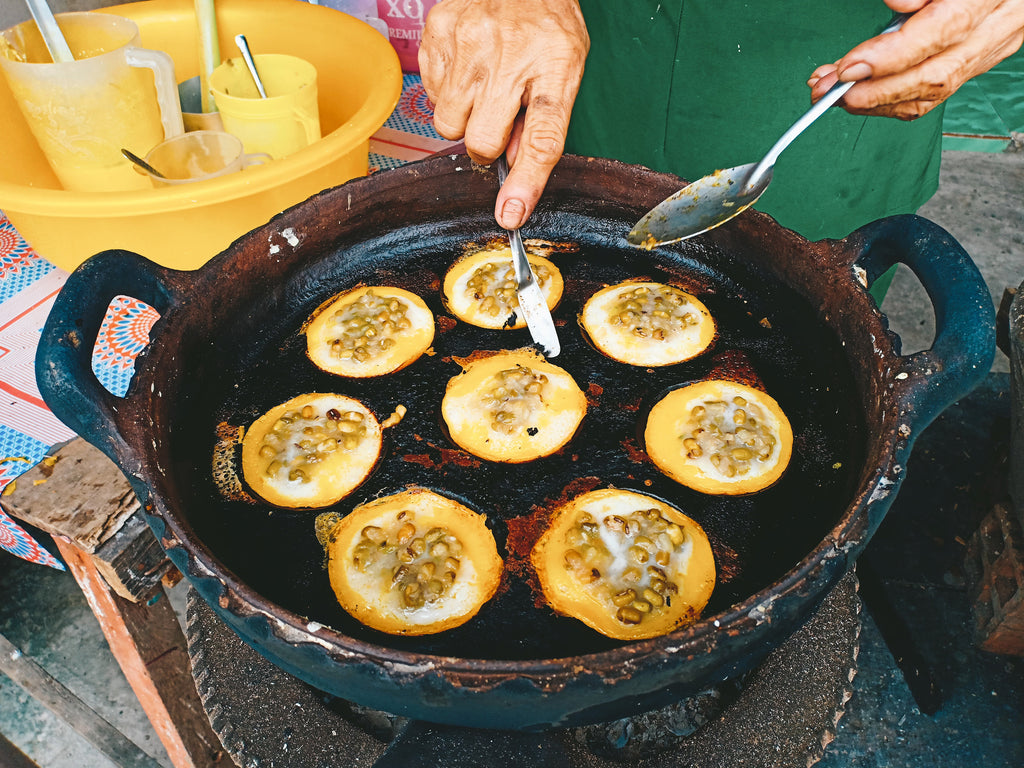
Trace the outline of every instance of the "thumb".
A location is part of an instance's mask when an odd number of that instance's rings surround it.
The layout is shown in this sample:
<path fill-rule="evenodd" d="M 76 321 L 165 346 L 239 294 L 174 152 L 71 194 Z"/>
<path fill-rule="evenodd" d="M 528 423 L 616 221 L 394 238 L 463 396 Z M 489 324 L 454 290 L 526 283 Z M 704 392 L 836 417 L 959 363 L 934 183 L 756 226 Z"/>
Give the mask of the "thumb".
<path fill-rule="evenodd" d="M 542 193 L 545 179 L 538 184 L 524 178 L 524 171 L 513 168 L 499 191 L 495 205 L 495 219 L 502 228 L 510 230 L 522 227 L 532 213 Z"/>
<path fill-rule="evenodd" d="M 495 219 L 505 229 L 519 229 L 527 220 L 535 208 L 553 169 L 561 157 L 564 144 L 565 126 L 556 125 L 543 130 L 543 120 L 531 121 L 531 115 L 527 109 L 524 122 L 517 120 L 507 146 L 506 152 L 511 167 L 508 176 L 497 197 L 495 207 Z"/>

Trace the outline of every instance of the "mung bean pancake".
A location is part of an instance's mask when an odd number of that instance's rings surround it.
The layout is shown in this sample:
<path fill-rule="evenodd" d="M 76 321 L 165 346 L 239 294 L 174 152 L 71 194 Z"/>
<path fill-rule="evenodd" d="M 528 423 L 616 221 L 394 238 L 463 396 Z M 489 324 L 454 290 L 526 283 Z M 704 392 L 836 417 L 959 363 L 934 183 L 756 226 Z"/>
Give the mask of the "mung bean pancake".
<path fill-rule="evenodd" d="M 588 299 L 580 315 L 580 323 L 597 349 L 614 360 L 635 366 L 667 366 L 688 360 L 707 350 L 716 333 L 715 323 L 707 307 L 692 295 L 674 286 L 656 282 L 628 281 L 601 289 Z"/>
<path fill-rule="evenodd" d="M 244 480 L 258 496 L 275 505 L 292 508 L 319 508 L 338 502 L 364 481 L 378 460 L 382 443 L 381 428 L 375 416 L 357 400 L 338 394 L 310 393 L 297 396 L 273 408 L 255 421 L 247 430 L 242 441 L 242 467 Z"/>
<path fill-rule="evenodd" d="M 458 319 L 478 327 L 490 329 L 526 328 L 526 321 L 519 309 L 516 284 L 512 262 L 512 252 L 507 242 L 492 241 L 479 250 L 471 251 L 459 259 L 446 273 L 443 285 L 443 296 L 446 306 Z M 561 298 L 564 286 L 560 270 L 553 262 L 535 252 L 531 245 L 526 243 L 527 255 L 548 308 L 554 310 Z"/>
<path fill-rule="evenodd" d="M 660 470 L 681 484 L 707 494 L 738 495 L 756 492 L 771 486 L 783 475 L 792 454 L 793 434 L 789 420 L 776 401 L 763 391 L 734 381 L 711 379 L 672 390 L 651 408 L 644 434 L 647 453 Z"/>
<path fill-rule="evenodd" d="M 581 494 L 553 511 L 549 525 L 531 552 L 531 561 L 539 577 L 544 596 L 555 611 L 578 619 L 594 629 L 614 639 L 633 640 L 654 637 L 696 621 L 712 593 L 716 579 L 714 557 L 707 537 L 699 525 L 670 504 L 645 494 L 610 487 Z"/>
<path fill-rule="evenodd" d="M 464 364 L 464 370 L 448 382 L 441 406 L 442 415 L 452 440 L 463 449 L 479 457 L 495 462 L 517 463 L 530 461 L 556 452 L 572 438 L 587 410 L 586 398 L 569 373 L 550 363 L 534 350 L 524 349 L 480 354 Z"/>
<path fill-rule="evenodd" d="M 343 376 L 359 378 L 384 375 L 402 369 L 416 360 L 429 348 L 434 338 L 435 326 L 433 315 L 420 297 L 404 289 L 387 286 L 364 286 L 344 292 L 317 310 L 306 324 L 307 353 L 311 361 L 323 370 Z"/>
<path fill-rule="evenodd" d="M 468 622 L 494 594 L 499 586 L 503 565 L 485 518 L 454 500 L 422 488 L 414 488 L 360 505 L 330 528 L 326 535 L 329 579 L 336 596 L 343 609 L 365 625 L 390 634 L 421 635 L 441 632 Z"/>

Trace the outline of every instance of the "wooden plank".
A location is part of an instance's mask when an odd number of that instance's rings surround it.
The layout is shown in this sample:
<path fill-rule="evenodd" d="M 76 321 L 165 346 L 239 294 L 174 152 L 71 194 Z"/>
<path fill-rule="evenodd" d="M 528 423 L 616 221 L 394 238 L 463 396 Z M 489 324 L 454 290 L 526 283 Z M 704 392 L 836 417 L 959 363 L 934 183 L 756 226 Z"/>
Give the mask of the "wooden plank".
<path fill-rule="evenodd" d="M 186 642 L 175 614 L 161 587 L 150 601 L 134 603 L 120 597 L 108 587 L 88 555 L 66 540 L 55 538 L 58 549 L 83 591 L 117 660 L 166 750 L 175 768 L 205 768 L 234 765 L 213 731 L 203 708 L 191 674 Z"/>
<path fill-rule="evenodd" d="M 13 481 L 15 489 L 4 494 L 5 507 L 11 515 L 48 533 L 66 537 L 77 544 L 80 549 L 92 553 L 105 541 L 111 537 L 141 505 L 124 476 L 104 454 L 81 438 L 76 438 Z"/>
<path fill-rule="evenodd" d="M 7 768 L 39 768 L 39 766 L 4 736 L 0 733 L 0 766 Z"/>
<path fill-rule="evenodd" d="M 136 512 L 126 520 L 123 526 L 90 556 L 107 583 L 118 595 L 134 602 L 148 598 L 153 592 L 166 574 L 174 568 L 140 512 Z"/>
<path fill-rule="evenodd" d="M 143 751 L 73 693 L 50 675 L 37 663 L 25 655 L 4 636 L 0 634 L 0 670 L 42 704 L 72 727 L 87 741 L 121 768 L 162 768 L 160 763 Z"/>
<path fill-rule="evenodd" d="M 161 580 L 173 567 L 142 516 L 139 502 L 122 473 L 102 452 L 78 437 L 66 444 L 52 455 L 14 481 L 15 489 L 4 497 L 5 508 L 13 517 L 33 525 L 53 535 L 68 538 L 81 550 L 92 555 L 96 566 L 113 590 L 120 596 L 133 601 L 145 600 L 159 585 Z"/>

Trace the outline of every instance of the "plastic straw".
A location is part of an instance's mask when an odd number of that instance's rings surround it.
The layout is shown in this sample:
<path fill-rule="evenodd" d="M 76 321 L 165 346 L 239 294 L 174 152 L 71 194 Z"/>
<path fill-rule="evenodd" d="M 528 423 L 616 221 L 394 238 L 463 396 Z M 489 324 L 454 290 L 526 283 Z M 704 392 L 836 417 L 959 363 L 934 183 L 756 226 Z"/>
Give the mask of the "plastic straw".
<path fill-rule="evenodd" d="M 74 61 L 74 57 L 66 41 L 46 0 L 26 0 L 30 12 L 38 27 L 53 61 L 59 63 Z"/>
<path fill-rule="evenodd" d="M 195 0 L 195 9 L 199 34 L 201 108 L 203 113 L 217 112 L 216 107 L 208 81 L 210 74 L 221 62 L 214 0 Z"/>

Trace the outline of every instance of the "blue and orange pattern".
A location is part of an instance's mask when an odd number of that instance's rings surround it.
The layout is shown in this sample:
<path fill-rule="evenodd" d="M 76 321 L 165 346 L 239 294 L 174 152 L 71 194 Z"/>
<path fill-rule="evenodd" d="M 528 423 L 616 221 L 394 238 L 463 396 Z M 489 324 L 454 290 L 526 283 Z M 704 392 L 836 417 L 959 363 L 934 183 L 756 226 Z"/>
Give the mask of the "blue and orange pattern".
<path fill-rule="evenodd" d="M 0 211 L 0 303 L 4 302 L 29 285 L 55 269 L 54 265 L 39 256 L 19 234 L 5 215 Z"/>
<path fill-rule="evenodd" d="M 65 570 L 65 566 L 51 554 L 40 546 L 33 538 L 0 508 L 0 548 L 30 562 L 53 567 L 59 570 Z"/>
<path fill-rule="evenodd" d="M 149 343 L 149 332 L 159 316 L 155 309 L 137 299 L 126 296 L 117 296 L 112 300 L 100 328 L 93 354 L 92 369 L 103 386 L 119 397 L 126 393 L 134 372 L 135 359 Z"/>
<path fill-rule="evenodd" d="M 433 126 L 433 106 L 427 97 L 419 75 L 407 74 L 403 78 L 403 91 L 396 109 L 385 123 L 384 127 L 407 133 L 434 139 L 442 139 Z"/>

